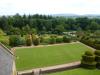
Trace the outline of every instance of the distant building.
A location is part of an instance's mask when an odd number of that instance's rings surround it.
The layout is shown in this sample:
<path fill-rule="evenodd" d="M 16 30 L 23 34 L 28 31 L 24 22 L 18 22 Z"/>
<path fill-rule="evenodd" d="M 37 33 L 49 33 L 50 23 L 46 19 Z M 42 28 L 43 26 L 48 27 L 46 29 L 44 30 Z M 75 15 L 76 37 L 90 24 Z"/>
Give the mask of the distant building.
<path fill-rule="evenodd" d="M 0 44 L 0 75 L 17 75 L 15 64 L 14 57 L 13 53 L 6 47 L 1 43 Z"/>
<path fill-rule="evenodd" d="M 76 31 L 72 31 L 68 32 L 63 32 L 63 34 L 75 37 L 76 35 Z"/>

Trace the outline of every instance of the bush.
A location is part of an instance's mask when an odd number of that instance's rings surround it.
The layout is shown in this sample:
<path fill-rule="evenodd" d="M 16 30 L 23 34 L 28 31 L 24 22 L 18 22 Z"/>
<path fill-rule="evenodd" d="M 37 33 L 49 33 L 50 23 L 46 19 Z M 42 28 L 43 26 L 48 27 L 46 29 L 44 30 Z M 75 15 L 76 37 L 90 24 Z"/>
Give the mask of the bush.
<path fill-rule="evenodd" d="M 86 51 L 84 55 L 82 57 L 81 63 L 82 67 L 92 69 L 96 68 L 95 56 L 93 52 L 91 51 Z"/>
<path fill-rule="evenodd" d="M 51 37 L 49 40 L 49 44 L 55 44 L 56 42 L 56 38 L 55 37 Z"/>
<path fill-rule="evenodd" d="M 100 50 L 95 50 L 95 58 L 96 62 L 100 62 Z"/>
<path fill-rule="evenodd" d="M 40 44 L 40 38 L 36 35 L 33 34 L 32 37 L 32 41 L 35 46 Z"/>
<path fill-rule="evenodd" d="M 63 39 L 62 38 L 58 38 L 57 36 L 56 41 L 56 43 L 62 43 L 63 41 Z"/>
<path fill-rule="evenodd" d="M 100 50 L 95 50 L 95 55 L 96 55 L 100 56 Z"/>
<path fill-rule="evenodd" d="M 96 65 L 97 68 L 100 69 L 100 63 L 99 61 Z"/>
<path fill-rule="evenodd" d="M 95 61 L 95 56 L 94 55 L 92 56 L 83 55 L 83 57 L 82 55 L 83 61 L 91 61 L 89 62 Z"/>
<path fill-rule="evenodd" d="M 40 43 L 43 43 L 45 39 L 44 38 L 43 36 L 38 37 L 40 38 Z"/>
<path fill-rule="evenodd" d="M 71 42 L 71 38 L 66 36 L 63 36 L 63 41 L 64 43 L 68 43 Z"/>
<path fill-rule="evenodd" d="M 31 46 L 32 44 L 32 40 L 31 35 L 27 35 L 26 38 L 26 44 L 27 46 Z"/>
<path fill-rule="evenodd" d="M 12 46 L 19 46 L 21 42 L 21 40 L 19 39 L 21 39 L 20 35 L 11 35 L 9 38 L 9 45 Z"/>
<path fill-rule="evenodd" d="M 36 46 L 40 44 L 40 40 L 41 39 L 37 38 L 33 40 L 33 44 Z"/>
<path fill-rule="evenodd" d="M 100 44 L 95 44 L 92 46 L 96 49 L 100 50 Z"/>
<path fill-rule="evenodd" d="M 91 69 L 95 69 L 96 67 L 96 62 L 95 61 L 91 63 L 92 62 L 86 62 L 82 61 L 81 64 L 82 67 L 84 68 Z"/>
<path fill-rule="evenodd" d="M 85 55 L 89 56 L 93 56 L 95 54 L 91 51 L 87 51 L 86 50 Z"/>
<path fill-rule="evenodd" d="M 4 39 L 6 40 L 0 40 L 1 43 L 7 46 L 9 46 L 9 39 Z"/>

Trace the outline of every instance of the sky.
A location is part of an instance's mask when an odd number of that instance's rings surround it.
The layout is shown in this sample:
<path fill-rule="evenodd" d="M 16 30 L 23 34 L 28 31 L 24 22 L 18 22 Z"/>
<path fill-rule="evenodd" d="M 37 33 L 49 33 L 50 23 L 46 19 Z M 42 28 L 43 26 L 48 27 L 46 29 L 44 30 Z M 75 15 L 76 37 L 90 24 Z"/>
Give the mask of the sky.
<path fill-rule="evenodd" d="M 0 15 L 13 15 L 17 13 L 22 14 L 20 15 L 27 14 L 44 14 L 48 15 L 55 14 L 76 14 L 80 15 L 89 14 L 100 14 L 100 0 L 0 0 Z"/>

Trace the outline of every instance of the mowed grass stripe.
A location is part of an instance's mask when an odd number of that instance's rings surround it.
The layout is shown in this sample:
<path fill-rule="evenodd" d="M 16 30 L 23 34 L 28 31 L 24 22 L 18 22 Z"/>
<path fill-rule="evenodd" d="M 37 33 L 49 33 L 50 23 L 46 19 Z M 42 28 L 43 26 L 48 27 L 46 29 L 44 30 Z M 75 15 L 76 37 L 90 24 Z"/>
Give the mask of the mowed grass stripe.
<path fill-rule="evenodd" d="M 77 61 L 81 59 L 81 55 L 85 52 L 83 51 L 90 50 L 89 48 L 88 48 L 84 45 L 80 43 L 75 43 L 73 44 L 67 44 L 55 46 L 50 46 L 46 47 L 48 46 L 43 47 L 27 48 L 16 49 L 16 54 L 17 58 L 16 61 L 16 65 L 18 70 L 23 70 L 36 68 L 41 67 L 51 66 L 55 65 L 68 63 L 70 62 Z"/>

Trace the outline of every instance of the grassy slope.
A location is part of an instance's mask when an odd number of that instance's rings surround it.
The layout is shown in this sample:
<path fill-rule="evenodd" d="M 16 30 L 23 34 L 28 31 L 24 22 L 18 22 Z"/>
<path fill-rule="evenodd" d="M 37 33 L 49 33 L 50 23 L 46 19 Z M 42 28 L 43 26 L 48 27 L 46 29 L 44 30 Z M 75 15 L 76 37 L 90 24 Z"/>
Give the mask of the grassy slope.
<path fill-rule="evenodd" d="M 80 44 L 75 43 L 77 44 L 67 44 L 59 46 L 51 46 L 47 47 L 31 48 L 26 48 L 18 49 L 16 50 L 16 54 L 18 58 L 17 60 L 16 58 L 16 65 L 18 70 L 32 69 L 33 68 L 42 67 L 54 65 L 67 63 L 70 62 L 76 61 L 81 59 L 81 55 L 85 52 L 83 51 L 89 50 L 91 49 L 89 49 L 85 46 L 84 45 L 79 43 Z"/>
<path fill-rule="evenodd" d="M 94 69 L 96 70 L 91 70 L 79 68 L 77 69 L 76 69 L 65 71 L 55 73 L 47 74 L 50 75 L 100 75 L 100 70 Z"/>

